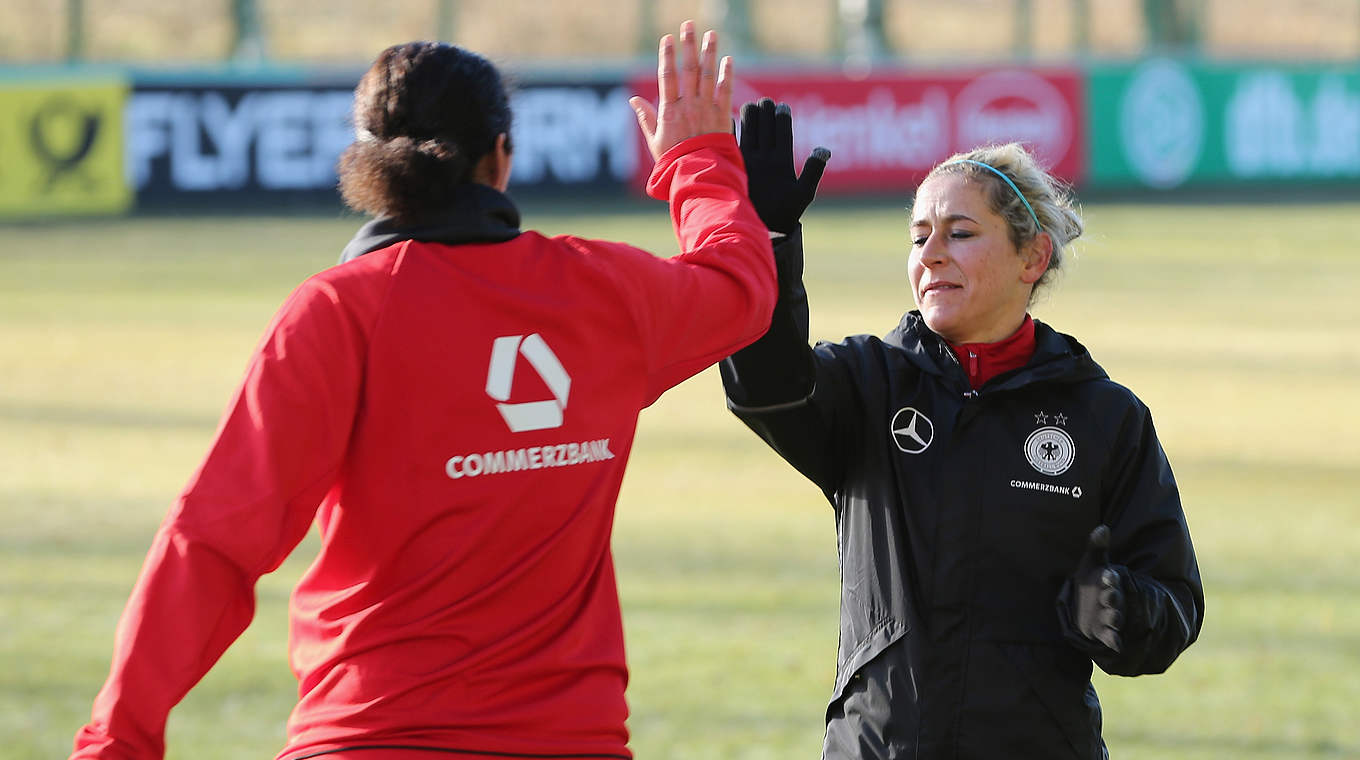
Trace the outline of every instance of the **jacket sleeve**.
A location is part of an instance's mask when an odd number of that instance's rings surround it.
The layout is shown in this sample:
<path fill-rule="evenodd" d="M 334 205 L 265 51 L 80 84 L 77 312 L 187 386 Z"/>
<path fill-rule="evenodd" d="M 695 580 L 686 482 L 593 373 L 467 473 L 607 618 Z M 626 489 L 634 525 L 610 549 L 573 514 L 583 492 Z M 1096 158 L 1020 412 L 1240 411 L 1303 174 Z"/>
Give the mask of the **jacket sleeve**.
<path fill-rule="evenodd" d="M 1104 519 L 1111 529 L 1110 558 L 1120 576 L 1124 600 L 1124 615 L 1120 632 L 1122 648 L 1118 653 L 1082 636 L 1064 614 L 1060 617 L 1067 639 L 1085 651 L 1107 674 L 1131 676 L 1164 672 L 1200 634 L 1205 606 L 1203 589 L 1190 534 L 1171 467 L 1157 438 L 1149 410 L 1137 401 L 1118 437 L 1117 460 L 1104 508 Z"/>
<path fill-rule="evenodd" d="M 776 283 L 769 236 L 747 196 L 746 179 L 740 154 L 732 134 L 715 133 L 689 138 L 659 158 L 646 187 L 652 197 L 669 201 L 671 218 L 681 253 L 664 259 L 632 249 L 614 259 L 611 274 L 616 279 L 616 290 L 632 312 L 645 357 L 648 380 L 644 404 L 652 404 L 661 393 L 756 339 L 766 330 L 775 298 Z"/>
<path fill-rule="evenodd" d="M 729 409 L 805 477 L 817 484 L 830 498 L 841 478 L 843 447 L 834 444 L 840 426 L 837 421 L 848 419 L 850 415 L 835 413 L 837 389 L 846 385 L 830 347 L 815 351 L 809 345 L 809 305 L 802 277 L 803 255 L 801 228 L 775 243 L 775 258 L 779 289 L 768 332 L 757 341 L 720 362 L 720 371 Z"/>
<path fill-rule="evenodd" d="M 72 758 L 156 759 L 164 755 L 164 732 L 168 713 L 205 674 L 252 620 L 255 604 L 254 585 L 260 576 L 278 567 L 305 534 L 321 500 L 333 484 L 350 432 L 360 385 L 364 343 L 359 327 L 341 311 L 337 292 L 313 280 L 298 289 L 278 313 L 253 357 L 241 386 L 226 411 L 208 454 L 157 532 L 118 624 L 110 672 L 94 703 L 91 719 L 76 735 Z"/>

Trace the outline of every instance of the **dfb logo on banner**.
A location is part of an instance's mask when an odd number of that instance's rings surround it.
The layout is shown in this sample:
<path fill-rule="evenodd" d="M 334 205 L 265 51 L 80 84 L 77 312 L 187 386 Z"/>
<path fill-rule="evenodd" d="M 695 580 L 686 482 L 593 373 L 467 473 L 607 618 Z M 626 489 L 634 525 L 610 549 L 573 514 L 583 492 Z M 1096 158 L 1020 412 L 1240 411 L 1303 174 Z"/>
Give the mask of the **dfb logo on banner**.
<path fill-rule="evenodd" d="M 122 112 L 128 89 L 126 82 L 117 79 L 61 82 L 8 82 L 0 85 L 0 156 L 5 157 L 0 169 L 0 216 L 44 216 L 60 214 L 122 213 L 132 204 L 132 193 L 125 180 L 123 170 L 123 135 Z"/>

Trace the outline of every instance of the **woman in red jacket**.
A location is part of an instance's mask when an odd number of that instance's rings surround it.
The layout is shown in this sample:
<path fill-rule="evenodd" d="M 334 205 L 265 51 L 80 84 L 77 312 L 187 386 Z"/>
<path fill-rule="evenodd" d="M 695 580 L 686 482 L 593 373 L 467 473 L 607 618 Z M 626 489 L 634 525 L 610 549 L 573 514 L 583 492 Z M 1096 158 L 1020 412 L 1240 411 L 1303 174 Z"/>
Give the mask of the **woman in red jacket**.
<path fill-rule="evenodd" d="M 625 657 L 609 540 L 614 507 L 639 412 L 667 389 L 756 338 L 766 329 L 776 293 L 768 233 L 747 199 L 739 152 L 730 130 L 731 67 L 709 32 L 700 51 L 690 21 L 680 30 L 684 67 L 678 70 L 672 36 L 661 39 L 659 108 L 635 98 L 640 124 L 657 163 L 648 185 L 652 196 L 669 200 L 682 253 L 666 260 L 623 244 L 520 231 L 517 211 L 505 194 L 511 159 L 509 100 L 496 67 L 472 52 L 436 43 L 413 43 L 384 50 L 355 90 L 356 141 L 341 160 L 341 188 L 348 203 L 375 216 L 346 251 L 345 262 L 309 278 L 289 297 L 268 328 L 205 460 L 161 526 L 119 625 L 110 674 L 76 740 L 73 758 L 161 758 L 167 714 L 250 622 L 257 578 L 278 567 L 315 521 L 321 534 L 321 551 L 291 596 L 290 660 L 300 688 L 280 758 L 334 757 L 403 760 L 443 750 L 469 758 L 540 757 L 627 758 Z"/>

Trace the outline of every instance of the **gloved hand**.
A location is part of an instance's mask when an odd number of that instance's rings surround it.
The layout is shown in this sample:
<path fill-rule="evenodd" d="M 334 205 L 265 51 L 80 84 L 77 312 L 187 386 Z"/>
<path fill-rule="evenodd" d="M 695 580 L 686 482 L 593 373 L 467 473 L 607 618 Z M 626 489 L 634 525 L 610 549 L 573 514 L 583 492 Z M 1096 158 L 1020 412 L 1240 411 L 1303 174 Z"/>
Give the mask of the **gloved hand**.
<path fill-rule="evenodd" d="M 1077 568 L 1064 586 L 1060 599 L 1060 607 L 1064 607 L 1072 627 L 1087 639 L 1099 642 L 1116 653 L 1122 650 L 1120 631 L 1124 616 L 1124 598 L 1120 573 L 1111 565 L 1109 558 L 1110 529 L 1102 524 L 1091 532 L 1086 550 Z"/>
<path fill-rule="evenodd" d="M 772 99 L 766 98 L 758 102 L 746 102 L 741 109 L 741 131 L 739 145 L 745 164 L 748 180 L 748 192 L 758 214 L 769 230 L 787 235 L 794 231 L 802 214 L 811 203 L 831 152 L 823 147 L 815 148 L 805 163 L 800 177 L 794 170 L 792 117 L 787 103 L 776 106 Z"/>

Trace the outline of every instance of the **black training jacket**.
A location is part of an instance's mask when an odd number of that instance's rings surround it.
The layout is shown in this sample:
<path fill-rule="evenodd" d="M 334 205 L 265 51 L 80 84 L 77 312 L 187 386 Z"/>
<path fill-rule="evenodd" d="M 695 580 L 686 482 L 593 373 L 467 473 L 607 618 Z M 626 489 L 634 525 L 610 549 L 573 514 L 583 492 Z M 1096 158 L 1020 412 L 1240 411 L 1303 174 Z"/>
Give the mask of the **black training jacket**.
<path fill-rule="evenodd" d="M 1205 604 L 1198 569 L 1172 472 L 1156 436 L 1149 411 L 1129 390 L 1113 382 L 1077 341 L 1036 322 L 1037 353 L 1025 367 L 996 377 L 975 393 L 949 347 L 912 311 L 884 338 L 862 335 L 809 348 L 800 234 L 775 245 L 782 289 L 770 332 L 720 365 L 730 408 L 777 452 L 823 491 L 835 510 L 841 569 L 840 643 L 824 749 L 825 758 L 1105 758 L 1099 703 L 1090 681 L 1093 660 L 1111 675 L 1161 673 L 1197 637 Z M 1111 562 L 1118 568 L 1127 602 L 1120 653 L 1084 638 L 1069 625 L 1056 602 L 1067 576 L 1076 569 L 1092 529 L 1103 523 L 1111 527 Z"/>

